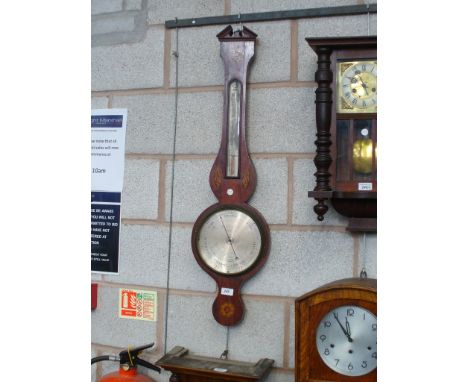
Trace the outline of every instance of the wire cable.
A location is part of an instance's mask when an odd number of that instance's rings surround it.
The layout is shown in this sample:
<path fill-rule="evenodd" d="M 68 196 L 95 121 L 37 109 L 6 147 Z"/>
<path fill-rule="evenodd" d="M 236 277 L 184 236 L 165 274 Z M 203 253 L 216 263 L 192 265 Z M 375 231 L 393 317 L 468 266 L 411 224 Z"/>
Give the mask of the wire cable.
<path fill-rule="evenodd" d="M 171 180 L 170 203 L 169 231 L 168 246 L 167 272 L 166 285 L 165 315 L 164 345 L 164 354 L 167 354 L 167 344 L 168 322 L 169 300 L 170 274 L 171 259 L 172 239 L 173 217 L 174 184 L 175 170 L 176 141 L 177 135 L 178 102 L 178 74 L 179 60 L 178 62 L 179 54 L 178 50 L 179 32 L 179 28 L 176 26 L 176 49 L 172 53 L 175 60 L 175 87 L 174 110 L 174 121 L 173 138 L 172 161 Z M 177 18 L 174 19 L 177 25 Z"/>

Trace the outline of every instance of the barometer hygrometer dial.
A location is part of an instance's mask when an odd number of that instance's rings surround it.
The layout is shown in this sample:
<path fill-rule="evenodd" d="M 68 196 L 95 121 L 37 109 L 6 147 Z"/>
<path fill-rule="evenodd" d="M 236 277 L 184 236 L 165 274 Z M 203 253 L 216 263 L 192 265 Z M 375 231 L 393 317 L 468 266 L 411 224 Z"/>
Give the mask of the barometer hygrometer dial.
<path fill-rule="evenodd" d="M 202 261 L 212 270 L 221 274 L 230 275 L 238 274 L 247 270 L 255 264 L 261 252 L 262 246 L 262 238 L 259 226 L 251 216 L 245 212 L 239 209 L 221 209 L 209 216 L 202 225 L 199 231 L 197 241 L 197 248 L 200 254 Z"/>

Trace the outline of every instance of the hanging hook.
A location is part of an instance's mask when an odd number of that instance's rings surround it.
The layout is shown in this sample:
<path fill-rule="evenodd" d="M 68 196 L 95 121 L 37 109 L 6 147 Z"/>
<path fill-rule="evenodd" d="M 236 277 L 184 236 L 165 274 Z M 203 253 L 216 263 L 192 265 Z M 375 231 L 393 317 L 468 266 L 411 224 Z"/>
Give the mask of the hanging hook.
<path fill-rule="evenodd" d="M 366 233 L 364 232 L 362 236 L 363 241 L 362 256 L 362 269 L 360 273 L 360 278 L 363 279 L 367 278 L 366 266 L 367 254 L 366 237 Z"/>
<path fill-rule="evenodd" d="M 221 354 L 219 358 L 225 360 L 227 359 L 228 351 L 228 349 L 227 349 L 225 350 L 224 350 L 222 354 Z"/>
<path fill-rule="evenodd" d="M 360 273 L 360 279 L 367 279 L 367 273 L 365 268 L 362 268 L 361 272 Z"/>
<path fill-rule="evenodd" d="M 178 58 L 179 54 L 178 49 L 174 50 L 172 50 L 172 55 L 176 58 Z M 177 38 L 178 36 L 178 29 L 177 22 L 178 24 L 178 19 L 179 18 L 175 17 L 176 30 Z"/>
<path fill-rule="evenodd" d="M 227 326 L 226 335 L 226 348 L 220 356 L 219 358 L 225 360 L 227 360 L 228 356 L 229 342 L 229 326 Z"/>
<path fill-rule="evenodd" d="M 369 37 L 370 35 L 370 7 L 369 0 L 366 1 L 367 11 L 367 33 Z"/>
<path fill-rule="evenodd" d="M 241 13 L 239 11 L 238 16 L 238 20 L 239 30 L 242 34 L 243 26 L 241 17 Z"/>

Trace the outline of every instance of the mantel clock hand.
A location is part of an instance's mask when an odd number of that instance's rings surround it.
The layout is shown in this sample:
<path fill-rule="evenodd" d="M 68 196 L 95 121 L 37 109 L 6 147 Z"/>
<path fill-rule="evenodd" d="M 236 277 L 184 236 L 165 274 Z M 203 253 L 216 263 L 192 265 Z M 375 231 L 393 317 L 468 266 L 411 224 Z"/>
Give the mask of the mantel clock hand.
<path fill-rule="evenodd" d="M 349 343 L 350 342 L 354 341 L 352 339 L 345 328 L 341 323 L 336 312 L 334 312 L 333 315 L 336 320 L 338 323 L 341 329 L 348 339 Z"/>

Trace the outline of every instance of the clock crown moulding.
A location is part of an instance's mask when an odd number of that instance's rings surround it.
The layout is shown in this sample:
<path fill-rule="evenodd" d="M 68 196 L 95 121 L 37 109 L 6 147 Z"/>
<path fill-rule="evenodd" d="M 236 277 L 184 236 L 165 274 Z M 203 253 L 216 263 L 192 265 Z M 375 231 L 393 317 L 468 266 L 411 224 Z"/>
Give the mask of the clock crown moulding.
<path fill-rule="evenodd" d="M 306 38 L 307 42 L 317 55 L 317 69 L 315 73 L 317 88 L 315 93 L 317 137 L 316 142 L 315 171 L 316 185 L 313 191 L 309 191 L 308 196 L 318 201 L 314 207 L 318 220 L 322 221 L 329 208 L 326 202 L 328 200 L 338 213 L 348 218 L 349 222 L 347 230 L 353 232 L 377 232 L 377 208 L 377 36 L 360 36 L 358 37 L 338 37 Z"/>

